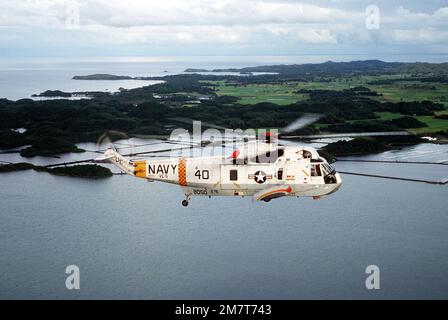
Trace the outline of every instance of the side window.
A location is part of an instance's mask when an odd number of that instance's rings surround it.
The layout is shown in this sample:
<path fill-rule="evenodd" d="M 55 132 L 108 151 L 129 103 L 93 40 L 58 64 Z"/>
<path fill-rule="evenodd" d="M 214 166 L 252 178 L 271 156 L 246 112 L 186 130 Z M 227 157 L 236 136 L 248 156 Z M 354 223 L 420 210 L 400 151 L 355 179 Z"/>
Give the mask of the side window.
<path fill-rule="evenodd" d="M 283 178 L 283 170 L 282 168 L 278 170 L 277 175 L 278 180 L 282 180 Z"/>
<path fill-rule="evenodd" d="M 318 176 L 322 176 L 320 165 L 318 165 L 320 164 L 316 165 L 316 171 Z"/>
<path fill-rule="evenodd" d="M 238 179 L 238 171 L 236 170 L 231 170 L 229 171 L 230 175 L 230 181 L 237 181 Z"/>
<path fill-rule="evenodd" d="M 319 164 L 315 164 L 317 165 L 312 165 L 311 168 L 311 176 L 319 176 L 323 175 L 321 173 L 321 169 Z"/>

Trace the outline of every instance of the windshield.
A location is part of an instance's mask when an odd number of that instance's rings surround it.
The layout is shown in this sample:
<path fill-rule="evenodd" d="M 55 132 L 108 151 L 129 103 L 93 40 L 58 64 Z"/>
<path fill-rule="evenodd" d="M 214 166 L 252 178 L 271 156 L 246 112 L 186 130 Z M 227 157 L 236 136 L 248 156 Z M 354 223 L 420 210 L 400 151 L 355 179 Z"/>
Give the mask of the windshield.
<path fill-rule="evenodd" d="M 328 163 L 324 163 L 323 165 L 322 163 L 322 167 L 324 174 L 325 175 L 333 174 L 335 173 L 335 169 L 330 165 Z"/>

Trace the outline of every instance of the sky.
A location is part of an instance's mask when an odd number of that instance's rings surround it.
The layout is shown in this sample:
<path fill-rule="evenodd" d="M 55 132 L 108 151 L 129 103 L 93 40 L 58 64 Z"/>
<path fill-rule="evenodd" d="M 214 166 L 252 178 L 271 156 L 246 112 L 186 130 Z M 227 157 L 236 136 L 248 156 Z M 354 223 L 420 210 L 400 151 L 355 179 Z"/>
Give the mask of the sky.
<path fill-rule="evenodd" d="M 359 1 L 350 0 L 308 1 L 276 0 L 69 0 L 0 0 L 0 58 L 35 57 L 97 57 L 112 56 L 247 55 L 251 56 L 294 55 L 368 54 L 372 56 L 384 54 L 435 54 L 448 55 L 448 0 L 410 1 L 396 0 Z"/>

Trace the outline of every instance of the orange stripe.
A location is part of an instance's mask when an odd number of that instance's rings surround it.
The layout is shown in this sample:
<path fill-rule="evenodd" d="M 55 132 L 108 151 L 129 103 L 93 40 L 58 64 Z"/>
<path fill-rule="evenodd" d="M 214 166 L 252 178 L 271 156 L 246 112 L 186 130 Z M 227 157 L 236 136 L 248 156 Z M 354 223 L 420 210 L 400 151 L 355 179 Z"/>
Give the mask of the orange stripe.
<path fill-rule="evenodd" d="M 180 160 L 179 158 L 178 169 L 178 181 L 179 185 L 184 186 L 188 185 L 187 184 L 186 173 L 186 160 L 182 158 Z"/>
<path fill-rule="evenodd" d="M 273 194 L 281 192 L 290 193 L 292 190 L 290 186 L 288 188 L 284 189 L 278 189 L 264 194 L 257 199 L 261 199 L 272 194 Z"/>

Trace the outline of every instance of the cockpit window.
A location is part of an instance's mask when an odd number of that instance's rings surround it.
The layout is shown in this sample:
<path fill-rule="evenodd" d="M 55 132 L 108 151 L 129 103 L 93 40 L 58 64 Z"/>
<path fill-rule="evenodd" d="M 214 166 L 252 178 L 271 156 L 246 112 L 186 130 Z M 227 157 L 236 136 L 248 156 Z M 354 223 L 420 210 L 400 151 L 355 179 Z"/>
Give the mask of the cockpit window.
<path fill-rule="evenodd" d="M 328 175 L 333 173 L 335 170 L 332 166 L 327 163 L 323 164 L 322 163 L 322 167 L 324 174 L 324 175 Z"/>
<path fill-rule="evenodd" d="M 322 168 L 324 172 L 324 178 L 325 184 L 333 184 L 337 183 L 337 179 L 335 175 L 336 171 L 335 170 L 332 166 L 327 163 L 326 163 L 322 165 Z"/>
<path fill-rule="evenodd" d="M 312 158 L 312 156 L 311 152 L 310 152 L 306 150 L 304 150 L 303 153 L 303 158 L 308 159 L 308 158 Z"/>
<path fill-rule="evenodd" d="M 321 168 L 319 164 L 314 164 L 312 165 L 311 166 L 311 176 L 320 176 L 322 175 Z"/>

